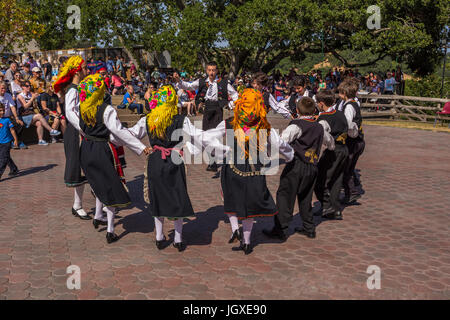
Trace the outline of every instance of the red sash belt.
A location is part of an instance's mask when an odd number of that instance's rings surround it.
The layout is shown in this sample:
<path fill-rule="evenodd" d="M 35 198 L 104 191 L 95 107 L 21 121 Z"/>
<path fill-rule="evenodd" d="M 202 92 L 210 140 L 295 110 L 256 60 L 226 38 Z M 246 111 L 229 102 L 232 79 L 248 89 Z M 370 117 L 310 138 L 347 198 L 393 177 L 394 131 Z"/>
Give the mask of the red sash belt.
<path fill-rule="evenodd" d="M 181 150 L 174 148 L 165 148 L 161 146 L 156 145 L 152 147 L 155 150 L 159 150 L 161 153 L 161 158 L 165 160 L 168 157 L 166 156 L 170 156 L 172 150 L 173 151 L 177 151 L 182 157 L 183 155 L 183 150 Z"/>

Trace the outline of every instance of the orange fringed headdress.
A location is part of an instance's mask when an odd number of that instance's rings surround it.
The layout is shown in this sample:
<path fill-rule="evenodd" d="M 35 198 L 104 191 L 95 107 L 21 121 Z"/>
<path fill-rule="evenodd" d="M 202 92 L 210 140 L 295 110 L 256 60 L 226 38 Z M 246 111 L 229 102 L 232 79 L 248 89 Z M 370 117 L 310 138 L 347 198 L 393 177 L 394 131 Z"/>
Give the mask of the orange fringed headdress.
<path fill-rule="evenodd" d="M 249 144 L 257 143 L 257 150 L 265 150 L 265 145 L 260 146 L 259 139 L 259 131 L 264 128 L 267 138 L 270 134 L 270 129 L 271 127 L 266 117 L 267 113 L 262 94 L 257 90 L 248 88 L 244 90 L 239 99 L 235 102 L 234 117 L 231 123 L 233 127 L 237 141 L 240 147 L 245 153 L 245 157 L 249 159 Z"/>
<path fill-rule="evenodd" d="M 80 56 L 72 56 L 68 59 L 67 59 L 63 66 L 60 70 L 56 80 L 53 86 L 55 93 L 58 93 L 64 85 L 66 85 L 71 82 L 75 74 L 80 71 L 84 62 L 83 58 Z"/>

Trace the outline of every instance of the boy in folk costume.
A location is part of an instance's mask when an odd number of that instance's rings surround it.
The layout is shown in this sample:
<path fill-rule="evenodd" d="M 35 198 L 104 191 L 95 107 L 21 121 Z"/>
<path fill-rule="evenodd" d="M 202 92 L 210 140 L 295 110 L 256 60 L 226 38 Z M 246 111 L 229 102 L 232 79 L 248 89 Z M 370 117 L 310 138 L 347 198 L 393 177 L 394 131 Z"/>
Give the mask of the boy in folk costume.
<path fill-rule="evenodd" d="M 298 116 L 297 108 L 297 104 L 302 98 L 307 97 L 312 98 L 315 102 L 316 100 L 314 93 L 306 88 L 306 77 L 301 75 L 302 76 L 295 76 L 292 81 L 292 88 L 294 89 L 294 93 L 290 97 L 290 98 L 285 100 L 291 113 L 293 118 L 297 118 Z M 320 113 L 316 107 L 315 114 Z"/>
<path fill-rule="evenodd" d="M 239 96 L 235 89 L 228 82 L 228 80 L 224 79 L 216 78 L 218 74 L 218 68 L 216 62 L 210 62 L 207 64 L 206 73 L 208 74 L 208 78 L 203 78 L 190 83 L 180 80 L 178 73 L 174 73 L 173 77 L 177 84 L 177 89 L 192 90 L 198 90 L 196 97 L 196 102 L 197 108 L 201 102 L 205 104 L 205 109 L 203 117 L 202 129 L 206 130 L 214 128 L 223 120 L 223 108 L 229 104 L 228 99 L 229 95 L 233 101 L 237 100 Z M 216 172 L 218 167 L 216 163 L 211 160 L 209 165 L 207 168 L 208 171 Z"/>
<path fill-rule="evenodd" d="M 204 132 L 203 137 L 211 141 L 210 135 L 216 135 L 219 131 L 223 137 L 231 130 L 233 145 L 228 147 L 227 160 L 221 171 L 221 180 L 224 202 L 224 211 L 229 217 L 232 233 L 229 243 L 233 242 L 237 239 L 242 241 L 239 250 L 243 250 L 246 255 L 252 252 L 250 240 L 254 217 L 269 217 L 277 214 L 277 209 L 274 201 L 267 187 L 263 161 L 259 156 L 268 155 L 269 150 L 274 149 L 280 152 L 287 161 L 292 161 L 294 154 L 294 150 L 278 136 L 276 130 L 272 130 L 266 116 L 266 109 L 261 92 L 250 88 L 244 90 L 243 94 L 235 103 L 234 116 L 220 123 L 216 128 Z M 242 220 L 243 232 L 243 240 L 239 230 L 238 220 Z"/>
<path fill-rule="evenodd" d="M 180 251 L 186 249 L 182 237 L 183 218 L 195 216 L 187 190 L 185 166 L 183 160 L 183 134 L 193 138 L 196 145 L 202 145 L 202 131 L 195 128 L 188 118 L 183 115 L 178 115 L 178 98 L 175 88 L 171 85 L 164 85 L 150 98 L 149 105 L 151 112 L 133 127 L 128 130 L 139 140 L 147 136 L 153 151 L 148 158 L 144 181 L 144 198 L 150 205 L 150 214 L 154 217 L 156 236 L 156 247 L 160 250 L 164 248 L 165 238 L 163 231 L 164 217 L 174 221 L 175 236 L 173 246 Z M 173 136 L 178 136 L 174 140 Z"/>
<path fill-rule="evenodd" d="M 72 214 L 83 220 L 88 220 L 92 218 L 82 209 L 82 201 L 84 189 L 84 185 L 87 181 L 81 172 L 79 152 L 80 145 L 79 108 L 79 99 L 77 87 L 80 82 L 88 73 L 85 61 L 81 56 L 72 56 L 65 61 L 63 66 L 60 70 L 56 80 L 53 86 L 55 93 L 65 94 L 64 99 L 65 103 L 63 110 L 63 116 L 68 120 L 67 127 L 64 133 L 64 148 L 66 160 L 65 167 L 64 179 L 66 186 L 74 188 L 74 202 L 72 208 Z"/>
<path fill-rule="evenodd" d="M 103 203 L 106 207 L 107 219 L 107 228 L 106 239 L 108 244 L 119 239 L 114 232 L 114 222 L 115 208 L 125 207 L 129 205 L 131 201 L 126 188 L 117 169 L 119 161 L 114 145 L 110 141 L 110 134 L 122 141 L 132 150 L 139 155 L 143 152 L 148 155 L 152 149 L 144 145 L 130 133 L 127 129 L 123 128 L 114 108 L 104 102 L 106 86 L 101 75 L 95 74 L 85 78 L 78 87 L 80 102 L 80 114 L 79 125 L 84 135 L 80 149 L 80 164 L 97 199 L 96 207 L 96 215 L 94 219 L 94 227 L 98 227 L 98 222 L 102 220 L 101 207 Z"/>
<path fill-rule="evenodd" d="M 363 152 L 365 147 L 364 135 L 362 127 L 362 119 L 360 105 L 355 99 L 358 88 L 355 82 L 351 80 L 346 80 L 339 85 L 339 96 L 344 103 L 339 111 L 343 111 L 348 123 L 348 137 L 346 141 L 349 153 L 347 163 L 344 172 L 343 183 L 345 194 L 345 202 L 350 203 L 360 198 L 361 196 L 355 185 L 355 181 L 359 183 L 355 173 L 356 163 Z"/>
<path fill-rule="evenodd" d="M 286 106 L 287 101 L 277 102 L 271 93 L 266 89 L 268 82 L 268 78 L 266 74 L 262 72 L 259 72 L 252 76 L 252 87 L 262 93 L 267 113 L 271 109 L 280 114 L 286 119 L 290 119 L 291 115 L 290 111 Z"/>
<path fill-rule="evenodd" d="M 329 89 L 324 89 L 317 93 L 316 97 L 318 106 L 321 111 L 317 120 L 333 138 L 335 146 L 334 150 L 325 150 L 318 164 L 318 176 L 315 188 L 315 192 L 317 199 L 322 203 L 322 215 L 330 219 L 342 220 L 342 216 L 339 198 L 340 190 L 342 185 L 344 170 L 348 155 L 348 150 L 346 144 L 348 125 L 343 112 L 337 111 L 333 108 L 335 99 L 334 94 Z"/>
<path fill-rule="evenodd" d="M 300 117 L 291 121 L 289 126 L 282 133 L 282 139 L 290 144 L 295 151 L 294 161 L 288 163 L 281 174 L 279 187 L 277 193 L 277 201 L 278 215 L 274 217 L 275 226 L 270 230 L 263 230 L 264 234 L 272 238 L 277 238 L 283 241 L 287 240 L 287 233 L 289 225 L 292 220 L 296 197 L 298 201 L 299 209 L 303 224 L 303 228 L 296 228 L 296 232 L 314 239 L 316 235 L 311 208 L 312 195 L 317 177 L 318 171 L 317 166 L 319 159 L 321 149 L 323 144 L 330 149 L 334 149 L 333 139 L 323 128 L 323 126 L 316 122 L 314 115 L 316 107 L 314 100 L 308 97 L 305 97 L 297 102 L 297 111 Z"/>

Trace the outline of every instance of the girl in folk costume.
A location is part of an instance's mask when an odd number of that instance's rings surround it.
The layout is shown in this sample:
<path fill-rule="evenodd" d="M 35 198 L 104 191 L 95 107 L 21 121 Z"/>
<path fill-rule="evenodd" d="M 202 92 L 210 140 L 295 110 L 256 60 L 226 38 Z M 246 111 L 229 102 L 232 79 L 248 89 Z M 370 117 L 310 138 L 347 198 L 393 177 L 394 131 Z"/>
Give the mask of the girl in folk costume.
<path fill-rule="evenodd" d="M 185 166 L 182 158 L 183 134 L 189 136 L 194 140 L 196 145 L 201 145 L 201 130 L 195 128 L 186 116 L 178 115 L 178 98 L 175 88 L 171 85 L 164 85 L 150 98 L 149 105 L 151 111 L 146 117 L 141 119 L 134 127 L 129 129 L 139 140 L 148 135 L 153 151 L 148 158 L 144 181 L 144 199 L 150 203 L 150 214 L 154 217 L 156 234 L 156 246 L 160 251 L 164 246 L 165 237 L 163 231 L 164 217 L 174 221 L 175 236 L 173 246 L 180 251 L 186 249 L 182 239 L 183 218 L 195 216 L 187 190 Z M 188 148 L 191 142 L 187 142 Z M 176 135 L 176 139 L 171 138 Z"/>
<path fill-rule="evenodd" d="M 72 208 L 72 214 L 84 220 L 92 219 L 82 208 L 82 201 L 84 189 L 84 183 L 88 182 L 82 174 L 79 159 L 80 138 L 79 115 L 79 98 L 77 90 L 77 86 L 82 79 L 87 75 L 87 70 L 85 61 L 79 56 L 70 56 L 65 62 L 58 75 L 53 87 L 55 93 L 64 94 L 65 105 L 63 109 L 63 116 L 68 120 L 67 127 L 64 133 L 64 148 L 66 160 L 64 178 L 66 186 L 74 188 L 74 202 Z"/>
<path fill-rule="evenodd" d="M 223 137 L 229 131 L 234 137 L 233 147 L 228 148 L 227 158 L 221 172 L 221 180 L 224 202 L 224 211 L 229 217 L 232 233 L 229 243 L 233 242 L 237 239 L 242 241 L 239 250 L 243 250 L 245 254 L 251 253 L 250 240 L 254 217 L 265 217 L 277 215 L 277 211 L 275 203 L 267 187 L 265 173 L 266 169 L 260 156 L 270 155 L 270 149 L 279 151 L 289 162 L 293 159 L 294 151 L 287 143 L 280 139 L 276 131 L 272 129 L 266 117 L 266 110 L 262 93 L 254 89 L 245 89 L 242 95 L 235 103 L 234 116 L 220 123 L 217 128 L 206 131 L 203 135 L 204 139 L 209 139 L 208 134 L 216 135 L 219 131 Z M 239 229 L 238 220 L 242 220 L 243 232 L 243 240 Z"/>
<path fill-rule="evenodd" d="M 96 204 L 96 214 L 94 218 L 94 227 L 98 227 L 102 218 L 102 204 L 106 205 L 107 221 L 107 231 L 106 238 L 108 243 L 117 241 L 118 237 L 114 232 L 114 222 L 115 208 L 128 206 L 131 202 L 128 192 L 122 180 L 123 176 L 116 148 L 110 141 L 110 135 L 123 142 L 133 151 L 139 155 L 143 152 L 149 154 L 151 148 L 147 148 L 126 129 L 122 125 L 117 116 L 116 109 L 104 102 L 106 85 L 101 75 L 95 74 L 85 78 L 78 87 L 80 99 L 80 116 L 79 125 L 84 134 L 80 149 L 80 164 L 97 199 Z"/>

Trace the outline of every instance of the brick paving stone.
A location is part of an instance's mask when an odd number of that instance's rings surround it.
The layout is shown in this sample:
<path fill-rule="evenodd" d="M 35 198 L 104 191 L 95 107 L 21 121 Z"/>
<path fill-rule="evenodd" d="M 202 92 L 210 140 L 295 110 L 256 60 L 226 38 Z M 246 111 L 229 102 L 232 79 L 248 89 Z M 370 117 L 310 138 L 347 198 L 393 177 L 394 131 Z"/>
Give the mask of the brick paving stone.
<path fill-rule="evenodd" d="M 0 221 L 0 299 L 298 299 L 450 299 L 450 240 L 448 236 L 448 220 L 450 179 L 449 149 L 440 147 L 448 144 L 448 134 L 407 129 L 366 126 L 366 149 L 358 164 L 365 193 L 358 204 L 344 208 L 344 221 L 317 221 L 317 239 L 311 240 L 294 234 L 284 243 L 267 239 L 261 230 L 272 226 L 272 219 L 256 219 L 251 240 L 256 245 L 250 257 L 230 249 L 238 244 L 228 244 L 230 225 L 224 214 L 219 192 L 221 179 L 212 179 L 213 175 L 205 171 L 206 165 L 187 165 L 187 183 L 196 217 L 184 220 L 184 239 L 188 246 L 186 251 L 179 253 L 171 246 L 161 251 L 155 249 L 153 220 L 145 211 L 142 193 L 144 159 L 126 150 L 128 166 L 125 171 L 134 207 L 121 210 L 116 221 L 116 233 L 124 235 L 118 242 L 107 245 L 104 228 L 94 230 L 91 222 L 74 218 L 69 211 L 74 191 L 63 186 L 64 153 L 62 144 L 49 145 L 46 149 L 32 144 L 28 150 L 12 150 L 12 157 L 25 174 L 0 182 L 3 188 L 18 191 L 8 195 L 8 202 L 0 196 Z M 68 290 L 66 268 L 72 264 L 80 266 L 82 274 L 82 290 Z M 368 290 L 366 286 L 368 265 L 379 265 L 382 275 L 382 290 Z M 275 196 L 283 164 L 275 175 L 267 177 L 269 190 Z M 89 212 L 96 206 L 86 187 L 83 207 Z M 269 117 L 274 128 L 284 128 L 288 122 L 277 117 Z M 166 236 L 173 237 L 173 222 L 166 222 L 164 229 Z M 300 223 L 297 206 L 291 231 Z M 42 207 L 42 194 L 46 195 L 45 207 Z"/>

